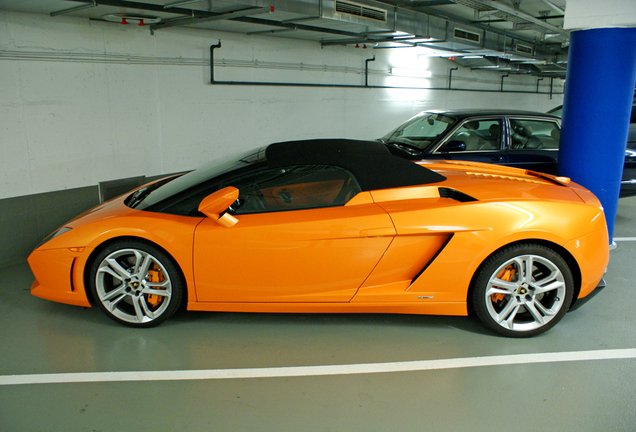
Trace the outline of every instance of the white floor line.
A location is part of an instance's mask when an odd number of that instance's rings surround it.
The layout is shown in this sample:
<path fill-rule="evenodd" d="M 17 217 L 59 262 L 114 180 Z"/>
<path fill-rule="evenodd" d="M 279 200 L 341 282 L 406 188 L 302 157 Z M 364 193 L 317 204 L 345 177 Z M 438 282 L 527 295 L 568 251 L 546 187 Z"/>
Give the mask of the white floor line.
<path fill-rule="evenodd" d="M 614 237 L 613 240 L 616 241 L 636 241 L 636 237 Z"/>
<path fill-rule="evenodd" d="M 550 363 L 601 360 L 636 359 L 636 349 L 617 349 L 615 350 L 604 350 L 546 353 L 525 354 L 415 361 L 380 363 L 314 366 L 231 369 L 192 370 L 110 372 L 72 373 L 19 375 L 8 375 L 0 376 L 0 385 L 9 385 L 110 382 L 153 381 L 233 379 L 325 376 L 359 374 L 423 371 L 492 366 L 515 365 L 537 363 Z"/>

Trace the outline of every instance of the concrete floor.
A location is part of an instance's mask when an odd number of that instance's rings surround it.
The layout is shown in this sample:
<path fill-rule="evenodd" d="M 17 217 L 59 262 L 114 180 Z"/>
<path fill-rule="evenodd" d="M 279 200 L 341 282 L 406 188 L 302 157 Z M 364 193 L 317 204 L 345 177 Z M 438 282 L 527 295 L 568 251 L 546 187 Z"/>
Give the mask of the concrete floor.
<path fill-rule="evenodd" d="M 636 357 L 630 354 L 626 359 L 591 360 L 474 367 L 451 367 L 439 370 L 321 376 L 159 381 L 142 381 L 0 385 L 0 431 L 382 431 L 636 431 Z M 156 371 L 192 370 L 362 364 L 492 356 L 496 359 L 515 354 L 564 353 L 593 350 L 611 355 L 612 349 L 636 349 L 636 291 L 635 241 L 620 241 L 613 251 L 607 277 L 608 287 L 582 308 L 567 315 L 554 329 L 536 338 L 517 340 L 494 336 L 469 318 L 386 315 L 350 315 L 191 313 L 176 317 L 154 329 L 136 330 L 117 325 L 94 309 L 85 309 L 48 302 L 29 295 L 33 278 L 26 264 L 0 270 L 0 381 L 10 375 L 95 372 Z M 636 238 L 636 198 L 620 199 L 615 236 Z"/>

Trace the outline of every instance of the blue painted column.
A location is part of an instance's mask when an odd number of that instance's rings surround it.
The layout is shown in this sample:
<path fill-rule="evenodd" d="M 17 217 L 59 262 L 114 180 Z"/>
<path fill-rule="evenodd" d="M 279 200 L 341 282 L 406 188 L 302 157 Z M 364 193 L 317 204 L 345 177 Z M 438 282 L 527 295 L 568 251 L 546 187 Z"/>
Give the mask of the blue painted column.
<path fill-rule="evenodd" d="M 559 175 L 566 176 L 592 191 L 600 200 L 605 210 L 610 240 L 612 242 L 629 125 L 629 121 L 636 82 L 636 28 L 603 28 L 575 31 L 571 33 L 565 88 L 558 167 Z"/>

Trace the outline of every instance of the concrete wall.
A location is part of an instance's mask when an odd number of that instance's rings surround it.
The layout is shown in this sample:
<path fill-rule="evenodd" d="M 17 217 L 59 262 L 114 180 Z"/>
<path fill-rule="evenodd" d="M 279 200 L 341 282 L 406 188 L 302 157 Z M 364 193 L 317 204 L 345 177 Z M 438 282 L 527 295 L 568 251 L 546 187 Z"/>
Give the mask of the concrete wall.
<path fill-rule="evenodd" d="M 348 47 L 324 47 L 310 41 L 176 28 L 157 31 L 154 36 L 145 28 L 61 16 L 51 17 L 2 11 L 0 15 L 0 216 L 0 234 L 4 239 L 28 211 L 30 220 L 40 219 L 46 214 L 59 214 L 52 225 L 59 225 L 79 207 L 93 205 L 81 192 L 77 202 L 67 190 L 85 191 L 103 181 L 142 175 L 149 176 L 192 169 L 208 159 L 282 140 L 325 137 L 375 139 L 423 109 L 436 108 L 501 107 L 545 111 L 562 103 L 562 82 L 555 82 L 553 99 L 546 94 L 535 94 L 537 78 L 518 75 L 505 78 L 505 92 L 430 90 L 447 87 L 449 70 L 454 64 L 411 49 L 377 50 Z M 421 89 L 329 88 L 209 85 L 209 47 L 220 39 L 223 47 L 215 52 L 215 79 L 364 85 L 364 60 L 375 54 L 377 61 L 370 63 L 369 85 L 417 86 Z M 453 89 L 500 90 L 501 74 L 461 69 L 453 73 Z M 13 247 L 0 246 L 0 266 L 19 262 L 36 242 L 30 232 L 24 238 L 13 236 Z M 425 67 L 433 73 L 431 79 L 406 79 L 389 76 L 388 70 L 392 67 Z M 47 198 L 45 194 L 59 192 L 65 201 Z M 50 205 L 61 206 L 70 210 L 50 213 Z M 548 92 L 550 80 L 542 80 L 540 92 Z M 26 233 L 36 227 L 21 225 Z"/>

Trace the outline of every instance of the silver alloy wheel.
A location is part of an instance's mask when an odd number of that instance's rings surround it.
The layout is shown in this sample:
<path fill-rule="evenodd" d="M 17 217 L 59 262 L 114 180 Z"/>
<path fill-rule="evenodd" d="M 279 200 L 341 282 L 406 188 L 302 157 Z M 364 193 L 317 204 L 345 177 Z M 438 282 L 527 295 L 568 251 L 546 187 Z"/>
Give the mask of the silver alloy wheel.
<path fill-rule="evenodd" d="M 491 319 L 500 326 L 511 331 L 522 332 L 530 331 L 543 327 L 555 317 L 564 306 L 566 295 L 566 284 L 564 276 L 558 266 L 548 259 L 541 256 L 528 254 L 517 256 L 506 261 L 493 272 L 488 281 L 485 292 L 485 305 Z"/>
<path fill-rule="evenodd" d="M 98 299 L 105 309 L 115 317 L 128 323 L 135 324 L 149 323 L 162 316 L 169 306 L 173 291 L 170 276 L 163 264 L 155 257 L 149 253 L 142 250 L 131 248 L 117 250 L 107 255 L 100 263 L 95 274 L 95 286 Z"/>

